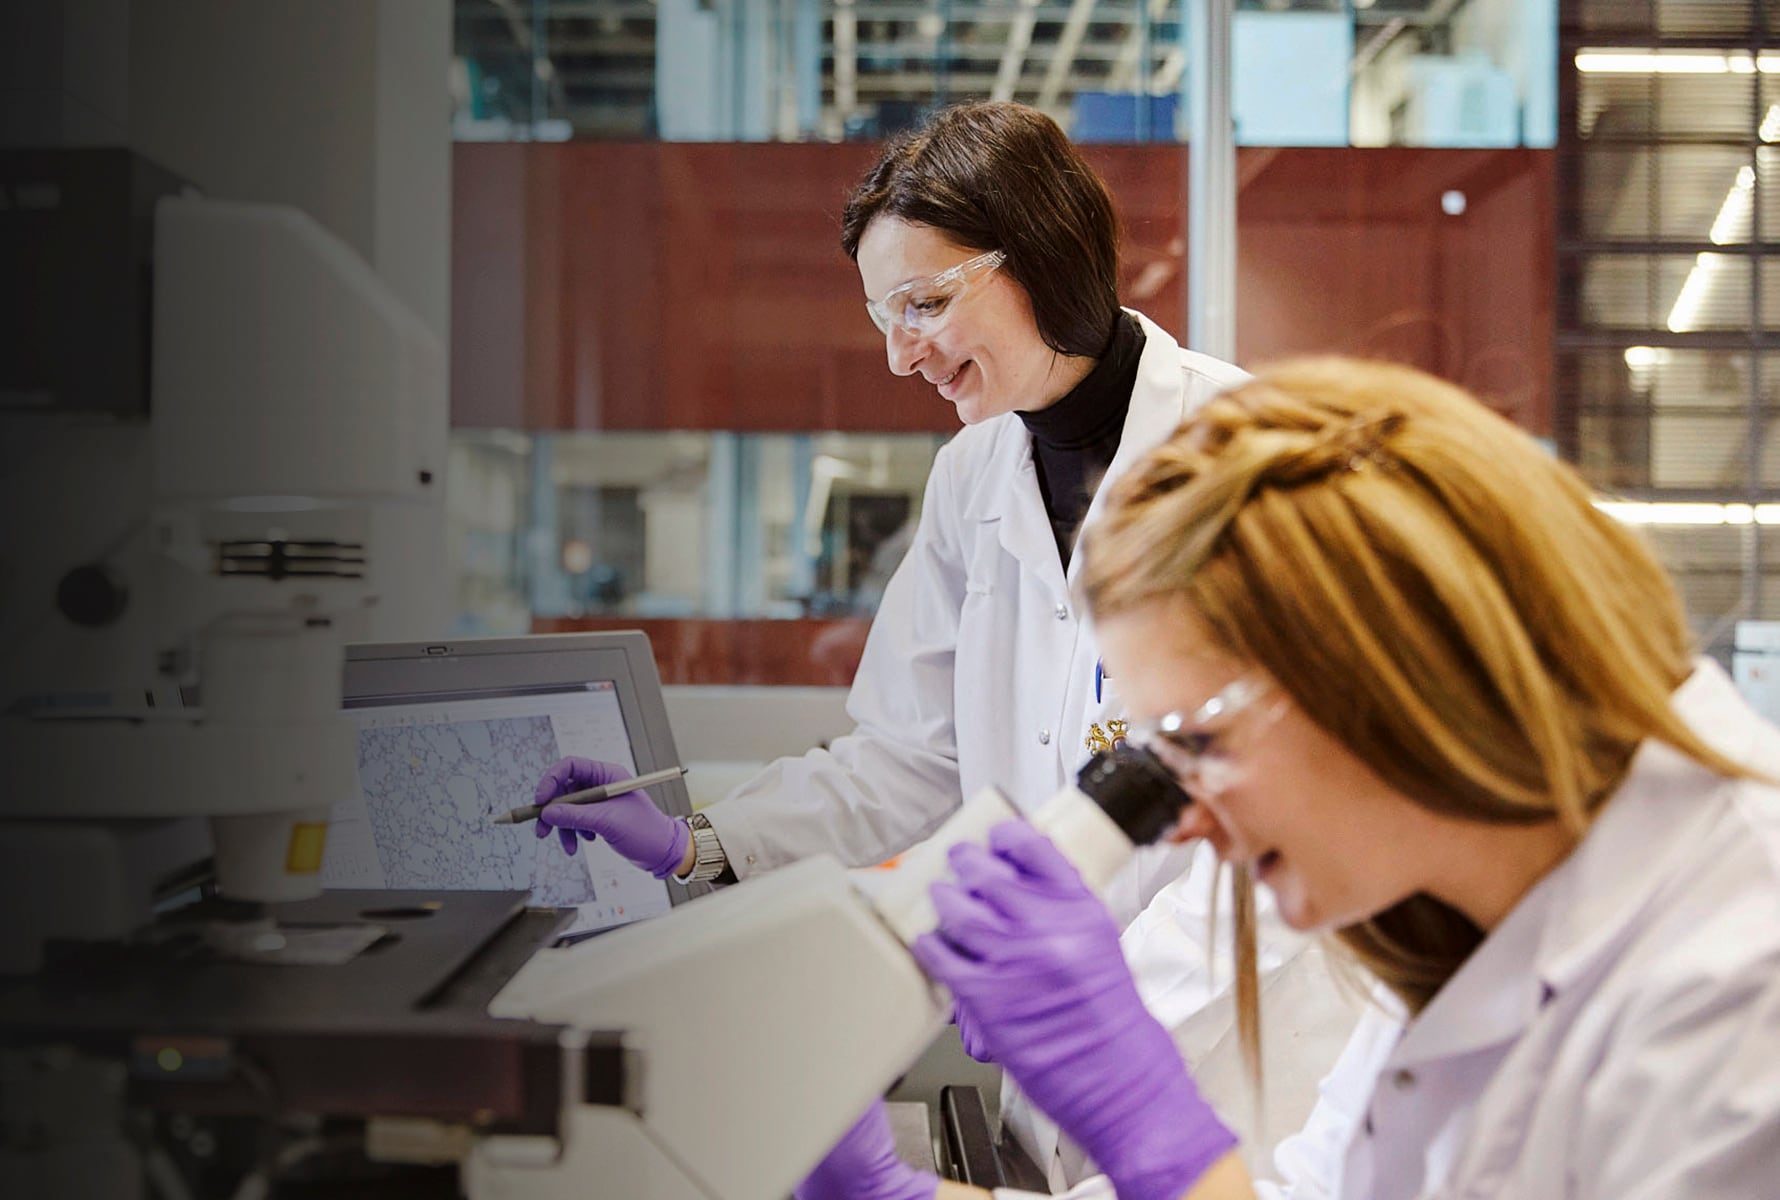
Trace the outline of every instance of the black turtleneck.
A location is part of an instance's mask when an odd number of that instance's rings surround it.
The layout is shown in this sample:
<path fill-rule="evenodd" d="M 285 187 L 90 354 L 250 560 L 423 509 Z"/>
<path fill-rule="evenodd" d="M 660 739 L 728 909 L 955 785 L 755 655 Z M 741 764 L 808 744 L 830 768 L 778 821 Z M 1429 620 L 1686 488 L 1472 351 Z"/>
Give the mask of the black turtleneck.
<path fill-rule="evenodd" d="M 1093 370 L 1057 402 L 1039 411 L 1018 413 L 1031 435 L 1039 485 L 1063 564 L 1067 570 L 1075 537 L 1092 499 L 1093 490 L 1117 453 L 1145 339 L 1137 319 L 1122 312 L 1117 316 L 1109 343 Z"/>

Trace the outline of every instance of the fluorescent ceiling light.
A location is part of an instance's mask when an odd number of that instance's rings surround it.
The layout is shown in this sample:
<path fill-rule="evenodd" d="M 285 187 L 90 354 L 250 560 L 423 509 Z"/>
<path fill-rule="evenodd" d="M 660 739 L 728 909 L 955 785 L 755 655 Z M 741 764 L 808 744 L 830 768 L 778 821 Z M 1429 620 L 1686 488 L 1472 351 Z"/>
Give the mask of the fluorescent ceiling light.
<path fill-rule="evenodd" d="M 1727 193 L 1709 231 L 1710 240 L 1720 246 L 1751 237 L 1755 184 L 1755 174 L 1752 166 L 1745 164 L 1739 168 L 1735 181 Z M 1701 252 L 1696 259 L 1671 310 L 1667 323 L 1671 332 L 1685 332 L 1693 329 L 1714 280 L 1729 256 Z M 1760 127 L 1763 140 L 1774 140 L 1774 135 L 1780 134 L 1780 104 L 1771 107 Z"/>
<path fill-rule="evenodd" d="M 1701 308 L 1727 256 L 1710 253 L 1699 253 L 1668 316 L 1667 325 L 1671 332 L 1687 332 L 1694 329 Z"/>
<path fill-rule="evenodd" d="M 1012 100 L 1016 92 L 1035 26 L 1037 0 L 1020 0 L 1019 8 L 1010 23 L 1007 43 L 998 67 L 997 77 L 991 91 L 990 100 L 1001 102 Z"/>
<path fill-rule="evenodd" d="M 1577 52 L 1574 59 L 1576 68 L 1583 73 L 1616 74 L 1756 74 L 1780 74 L 1780 53 L 1762 53 L 1758 58 L 1742 51 L 1656 51 L 1632 48 L 1587 48 Z"/>
<path fill-rule="evenodd" d="M 1657 502 L 1596 500 L 1596 508 L 1625 524 L 1660 526 L 1715 526 L 1780 525 L 1780 504 L 1764 504 L 1697 502 Z"/>
<path fill-rule="evenodd" d="M 1753 167 L 1746 164 L 1738 168 L 1736 179 L 1725 198 L 1709 232 L 1710 240 L 1717 244 L 1722 245 L 1749 237 L 1749 224 L 1752 214 L 1755 179 Z"/>
<path fill-rule="evenodd" d="M 1657 369 L 1669 363 L 1672 357 L 1670 351 L 1665 348 L 1640 345 L 1629 347 L 1624 351 L 1624 357 L 1633 387 L 1642 391 L 1650 388 Z"/>

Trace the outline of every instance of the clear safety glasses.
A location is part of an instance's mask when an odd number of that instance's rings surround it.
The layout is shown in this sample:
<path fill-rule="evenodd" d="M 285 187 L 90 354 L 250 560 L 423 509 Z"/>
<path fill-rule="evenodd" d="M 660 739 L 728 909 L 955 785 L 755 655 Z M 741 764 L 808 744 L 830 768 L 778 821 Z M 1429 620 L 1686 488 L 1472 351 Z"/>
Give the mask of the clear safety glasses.
<path fill-rule="evenodd" d="M 894 289 L 878 301 L 866 301 L 866 308 L 874 324 L 881 333 L 888 335 L 892 326 L 899 327 L 910 336 L 919 337 L 934 334 L 944 325 L 973 282 L 1000 267 L 1006 260 L 1005 252 L 994 250 L 977 256 L 933 276 L 909 282 Z"/>
<path fill-rule="evenodd" d="M 1218 794 L 1236 780 L 1235 767 L 1228 756 L 1233 747 L 1229 743 L 1232 720 L 1245 711 L 1257 710 L 1257 717 L 1245 731 L 1250 737 L 1277 719 L 1285 704 L 1271 681 L 1246 674 L 1233 681 L 1190 714 L 1175 711 L 1148 721 L 1133 723 L 1126 737 L 1128 743 L 1150 753 L 1173 773 L 1189 795 Z M 1274 703 L 1261 705 L 1271 697 Z"/>

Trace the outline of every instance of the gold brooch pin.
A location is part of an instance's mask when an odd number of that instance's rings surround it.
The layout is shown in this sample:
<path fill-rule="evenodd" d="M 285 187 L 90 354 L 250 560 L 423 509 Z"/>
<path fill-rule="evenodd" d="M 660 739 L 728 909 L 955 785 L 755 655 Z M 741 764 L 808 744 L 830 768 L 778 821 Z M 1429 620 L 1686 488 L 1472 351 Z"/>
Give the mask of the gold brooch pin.
<path fill-rule="evenodd" d="M 1125 740 L 1129 732 L 1129 722 L 1121 718 L 1109 719 L 1104 728 L 1099 722 L 1091 723 L 1088 734 L 1085 739 L 1086 748 L 1092 753 L 1109 752 Z"/>

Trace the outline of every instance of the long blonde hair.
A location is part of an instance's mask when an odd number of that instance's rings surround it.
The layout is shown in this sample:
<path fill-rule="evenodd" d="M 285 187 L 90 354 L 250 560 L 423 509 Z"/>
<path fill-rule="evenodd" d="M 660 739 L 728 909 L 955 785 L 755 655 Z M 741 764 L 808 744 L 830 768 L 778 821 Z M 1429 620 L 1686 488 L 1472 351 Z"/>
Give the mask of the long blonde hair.
<path fill-rule="evenodd" d="M 1653 737 L 1725 775 L 1747 772 L 1706 746 L 1670 709 L 1670 694 L 1691 672 L 1689 634 L 1672 584 L 1639 537 L 1594 507 L 1589 489 L 1573 472 L 1461 390 L 1405 366 L 1320 357 L 1285 363 L 1218 397 L 1114 486 L 1106 512 L 1086 540 L 1082 588 L 1095 615 L 1101 618 L 1159 601 L 1183 602 L 1218 650 L 1266 670 L 1302 711 L 1399 792 L 1433 811 L 1483 822 L 1525 824 L 1557 820 L 1578 840 L 1623 776 L 1640 741 Z M 1458 911 L 1424 893 L 1337 932 L 1339 939 L 1416 1013 L 1480 943 L 1482 932 Z M 1245 1046 L 1258 1062 L 1257 1013 L 1241 1002 Z M 1253 958 L 1253 923 L 1239 922 L 1238 962 Z"/>

